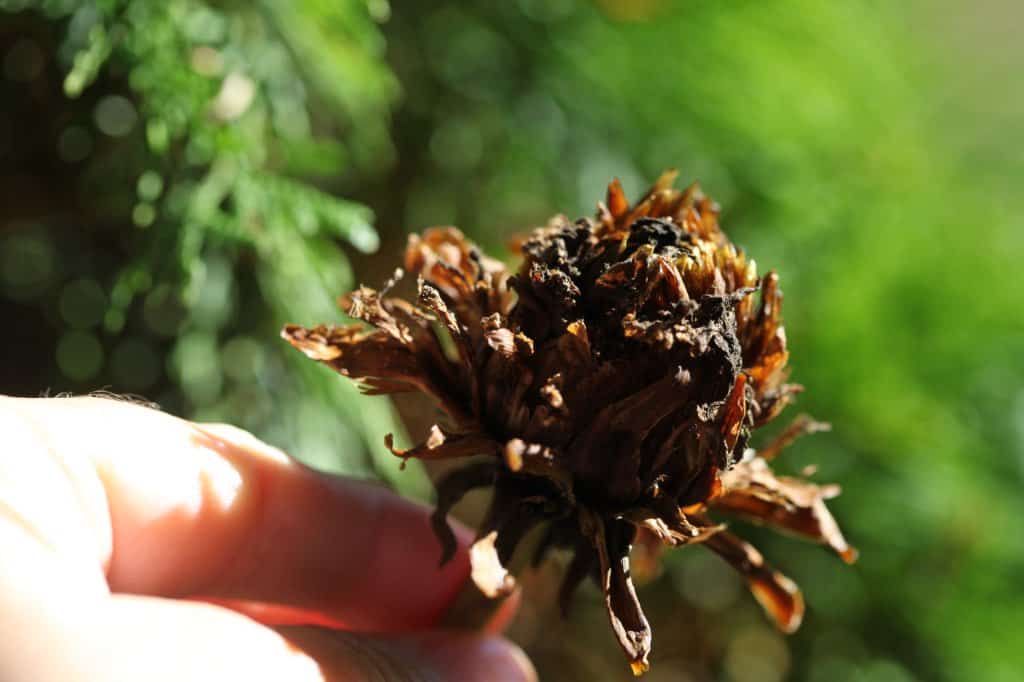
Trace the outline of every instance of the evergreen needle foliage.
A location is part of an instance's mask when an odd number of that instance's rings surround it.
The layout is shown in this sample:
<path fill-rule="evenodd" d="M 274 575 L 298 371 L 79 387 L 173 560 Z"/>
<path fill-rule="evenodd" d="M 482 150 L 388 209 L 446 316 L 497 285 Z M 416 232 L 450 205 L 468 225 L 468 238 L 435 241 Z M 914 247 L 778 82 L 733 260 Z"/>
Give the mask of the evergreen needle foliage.
<path fill-rule="evenodd" d="M 366 474 L 365 453 L 380 449 L 379 430 L 395 427 L 386 403 L 349 407 L 353 391 L 303 369 L 295 379 L 282 366 L 292 362 L 266 341 L 285 318 L 336 315 L 330 292 L 354 284 L 345 246 L 367 253 L 380 245 L 368 207 L 339 197 L 340 183 L 354 171 L 371 174 L 391 159 L 387 121 L 398 88 L 383 58 L 383 41 L 376 21 L 388 7 L 359 1 L 219 3 L 202 0 L 4 0 L 0 5 L 31 33 L 55 41 L 56 62 L 46 72 L 66 98 L 47 114 L 64 123 L 53 146 L 78 171 L 71 206 L 52 206 L 25 216 L 33 223 L 5 237 L 13 250 L 40 248 L 62 261 L 49 280 L 12 293 L 45 307 L 70 296 L 69 309 L 78 308 L 74 293 L 85 286 L 104 309 L 56 349 L 61 373 L 47 383 L 64 388 L 105 385 L 117 391 L 160 392 L 152 398 L 198 417 L 246 424 L 275 441 L 291 443 L 318 463 Z M 127 255 L 114 267 L 96 266 L 102 248 L 95 233 L 114 239 Z M 95 254 L 68 253 L 56 222 L 71 230 Z M 39 39 L 23 40 L 29 58 L 39 56 Z M 79 262 L 77 277 L 69 278 L 68 256 Z M 85 204 L 100 215 L 86 216 L 75 210 Z M 160 355 L 170 355 L 165 382 Z M 407 487 L 416 488 L 416 476 L 402 478 Z"/>

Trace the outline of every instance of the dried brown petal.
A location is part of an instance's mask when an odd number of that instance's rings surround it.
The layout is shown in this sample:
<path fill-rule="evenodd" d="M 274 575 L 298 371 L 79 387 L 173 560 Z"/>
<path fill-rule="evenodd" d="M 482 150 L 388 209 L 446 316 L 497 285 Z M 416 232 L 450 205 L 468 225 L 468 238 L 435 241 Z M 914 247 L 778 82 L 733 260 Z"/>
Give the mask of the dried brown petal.
<path fill-rule="evenodd" d="M 722 476 L 724 492 L 709 503 L 713 509 L 741 516 L 754 522 L 774 527 L 829 546 L 847 563 L 853 563 L 857 556 L 857 551 L 848 545 L 837 524 L 825 505 L 825 501 L 839 494 L 839 486 L 820 486 L 801 479 L 775 476 L 764 459 L 758 457 L 741 463 Z"/>
<path fill-rule="evenodd" d="M 495 598 L 501 596 L 506 596 L 514 590 L 516 582 L 503 565 L 499 557 L 495 544 L 498 538 L 498 530 L 490 532 L 475 542 L 470 549 L 471 571 L 471 578 L 481 591 L 489 598 Z"/>
<path fill-rule="evenodd" d="M 721 431 L 728 452 L 733 452 L 737 443 L 743 426 L 746 412 L 746 375 L 740 374 L 737 378 L 724 408 Z"/>
<path fill-rule="evenodd" d="M 764 460 L 770 462 L 795 440 L 802 436 L 831 430 L 831 425 L 825 422 L 820 422 L 815 420 L 807 414 L 800 414 L 772 441 L 765 447 L 759 448 L 758 455 Z"/>
<path fill-rule="evenodd" d="M 629 209 L 629 204 L 620 182 L 616 177 L 608 186 L 606 202 L 607 208 L 610 213 L 612 218 L 616 220 L 624 216 Z"/>
<path fill-rule="evenodd" d="M 512 439 L 506 443 L 504 454 L 504 462 L 509 471 L 529 476 L 541 477 L 551 482 L 567 500 L 573 501 L 573 481 L 570 472 L 558 463 L 556 451 L 539 444 L 528 444 L 520 439 Z"/>
<path fill-rule="evenodd" d="M 394 448 L 393 437 L 390 433 L 385 436 L 385 444 L 395 455 L 406 460 L 410 458 L 416 458 L 426 460 L 434 460 L 449 459 L 479 455 L 495 455 L 501 451 L 501 445 L 483 433 L 454 434 L 446 433 L 436 424 L 431 427 L 427 440 L 420 444 L 408 450 L 402 450 Z"/>
<path fill-rule="evenodd" d="M 441 565 L 447 563 L 455 554 L 457 547 L 457 540 L 447 520 L 447 516 L 453 506 L 458 503 L 469 490 L 486 487 L 493 485 L 496 478 L 496 465 L 490 461 L 482 461 L 449 472 L 435 482 L 437 500 L 435 509 L 431 517 L 431 524 L 442 546 Z"/>
<path fill-rule="evenodd" d="M 309 329 L 289 324 L 282 331 L 282 337 L 309 357 L 330 366 L 343 375 L 361 379 L 365 385 L 379 388 L 385 384 L 410 390 L 425 390 L 427 382 L 415 357 L 404 345 L 385 332 L 363 330 L 351 327 L 320 326 Z"/>
<path fill-rule="evenodd" d="M 528 479 L 500 479 L 495 486 L 495 491 L 488 514 L 479 531 L 477 540 L 471 548 L 470 555 L 472 569 L 471 577 L 484 594 L 491 597 L 508 594 L 515 586 L 515 582 L 505 567 L 510 560 L 513 552 L 525 534 L 541 521 L 544 512 L 543 507 L 545 500 L 542 496 L 529 496 Z"/>
<path fill-rule="evenodd" d="M 614 634 L 630 661 L 631 668 L 635 675 L 640 675 L 649 669 L 648 657 L 651 649 L 652 635 L 650 627 L 639 603 L 629 572 L 629 552 L 634 530 L 622 522 L 613 521 L 606 526 L 601 517 L 588 511 L 581 510 L 580 519 L 581 531 L 591 539 L 597 554 L 601 578 L 601 586 L 605 594 L 605 603 Z"/>
<path fill-rule="evenodd" d="M 672 515 L 660 514 L 652 509 L 636 509 L 629 512 L 626 517 L 631 523 L 652 533 L 664 543 L 674 546 L 679 546 L 687 544 L 697 544 L 705 541 L 711 536 L 724 530 L 725 526 L 721 524 L 707 525 L 694 525 L 682 510 L 678 510 Z"/>

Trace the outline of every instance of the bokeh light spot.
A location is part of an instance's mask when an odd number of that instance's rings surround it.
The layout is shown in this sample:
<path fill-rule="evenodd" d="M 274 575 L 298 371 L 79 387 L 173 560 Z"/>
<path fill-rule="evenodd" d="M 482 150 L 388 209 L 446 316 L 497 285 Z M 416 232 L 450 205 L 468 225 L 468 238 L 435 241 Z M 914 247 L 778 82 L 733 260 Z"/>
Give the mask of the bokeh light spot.
<path fill-rule="evenodd" d="M 256 94 L 256 86 L 252 79 L 240 73 L 231 73 L 223 81 L 219 92 L 212 104 L 212 113 L 219 119 L 223 121 L 232 121 L 243 115 L 249 108 Z"/>
<path fill-rule="evenodd" d="M 177 378 L 189 400 L 198 405 L 207 405 L 215 401 L 220 396 L 223 380 L 215 336 L 200 330 L 183 335 L 176 344 L 170 359 L 170 370 Z"/>
<path fill-rule="evenodd" d="M 143 173 L 139 178 L 137 182 L 137 193 L 140 199 L 144 201 L 153 201 L 160 196 L 163 190 L 164 182 L 160 174 L 151 170 Z"/>
<path fill-rule="evenodd" d="M 144 228 L 149 227 L 154 221 L 156 217 L 156 209 L 150 202 L 139 202 L 134 208 L 132 212 L 132 218 L 133 222 L 137 227 Z"/>
<path fill-rule="evenodd" d="M 15 234 L 0 242 L 0 275 L 6 292 L 11 298 L 24 300 L 35 297 L 48 287 L 53 277 L 55 265 L 55 256 L 52 243 L 35 234 Z"/>
<path fill-rule="evenodd" d="M 99 100 L 94 111 L 94 120 L 98 129 L 105 134 L 114 137 L 124 136 L 131 132 L 137 121 L 138 115 L 134 105 L 129 99 L 118 95 L 108 95 Z"/>
<path fill-rule="evenodd" d="M 88 130 L 80 126 L 72 125 L 64 129 L 58 139 L 58 154 L 62 161 L 69 163 L 79 162 L 87 158 L 93 149 L 93 138 Z"/>
<path fill-rule="evenodd" d="M 228 261 L 218 256 L 211 256 L 206 259 L 202 274 L 194 278 L 192 284 L 196 291 L 197 295 L 191 308 L 191 319 L 194 324 L 205 329 L 218 329 L 226 323 L 233 312 L 235 303 L 234 274 Z"/>
<path fill-rule="evenodd" d="M 107 300 L 104 290 L 94 279 L 80 279 L 68 283 L 61 292 L 58 304 L 59 311 L 63 319 L 70 327 L 78 329 L 85 329 L 98 325 L 103 318 L 107 304 Z"/>
<path fill-rule="evenodd" d="M 736 602 L 742 592 L 743 587 L 735 574 L 719 558 L 707 553 L 693 553 L 680 563 L 679 570 L 671 573 L 677 588 L 689 602 L 706 611 L 713 613 L 723 611 Z"/>
<path fill-rule="evenodd" d="M 146 137 L 147 143 L 153 152 L 160 154 L 166 151 L 170 142 L 170 131 L 166 122 L 162 120 L 155 119 L 147 122 L 146 129 Z"/>
<path fill-rule="evenodd" d="M 179 331 L 186 315 L 186 310 L 181 298 L 171 286 L 164 284 L 156 287 L 146 296 L 143 306 L 143 319 L 147 327 L 152 331 L 161 336 L 175 336 Z"/>
<path fill-rule="evenodd" d="M 111 354 L 111 371 L 116 383 L 117 390 L 123 388 L 135 391 L 141 391 L 149 388 L 155 384 L 161 373 L 161 360 L 159 355 L 152 345 L 140 338 L 128 338 L 118 344 Z"/>
<path fill-rule="evenodd" d="M 222 362 L 225 373 L 232 379 L 239 382 L 250 382 L 258 379 L 265 365 L 265 347 L 249 336 L 238 336 L 225 343 L 222 349 Z"/>
<path fill-rule="evenodd" d="M 56 354 L 57 364 L 62 374 L 75 381 L 85 381 L 96 376 L 102 367 L 103 359 L 103 348 L 95 336 L 87 332 L 79 331 L 71 331 L 62 336 L 57 345 Z"/>
<path fill-rule="evenodd" d="M 739 630 L 729 643 L 725 659 L 725 668 L 734 682 L 781 682 L 788 672 L 790 663 L 789 651 L 781 635 L 765 626 L 758 625 Z"/>
<path fill-rule="evenodd" d="M 104 315 L 103 324 L 104 329 L 110 333 L 118 333 L 123 329 L 125 322 L 125 316 L 122 310 L 115 308 L 109 308 Z"/>

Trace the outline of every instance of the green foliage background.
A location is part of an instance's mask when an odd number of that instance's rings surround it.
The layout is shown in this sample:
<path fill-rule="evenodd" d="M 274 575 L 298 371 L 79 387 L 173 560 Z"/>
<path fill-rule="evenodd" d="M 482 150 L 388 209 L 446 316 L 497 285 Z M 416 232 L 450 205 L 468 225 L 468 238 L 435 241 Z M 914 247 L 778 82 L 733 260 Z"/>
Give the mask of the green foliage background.
<path fill-rule="evenodd" d="M 816 462 L 820 478 L 844 483 L 834 509 L 863 558 L 845 568 L 817 548 L 753 531 L 766 555 L 803 586 L 811 609 L 801 633 L 785 640 L 771 631 L 729 574 L 697 552 L 677 551 L 664 575 L 644 587 L 656 634 L 653 680 L 1016 680 L 1024 668 L 1024 537 L 1016 523 L 1024 514 L 1024 332 L 1020 177 L 1021 97 L 1010 88 L 1023 51 L 1002 27 L 1022 18 L 1013 5 L 940 3 L 549 0 L 387 3 L 379 1 L 2 0 L 3 111 L 0 115 L 0 270 L 5 318 L 12 327 L 0 391 L 109 389 L 142 393 L 191 418 L 232 420 L 317 463 L 353 474 L 387 477 L 411 495 L 426 495 L 422 473 L 399 474 L 380 448 L 381 434 L 398 427 L 391 407 L 304 363 L 275 339 L 280 323 L 339 319 L 332 298 L 361 279 L 376 284 L 394 264 L 406 231 L 453 222 L 496 253 L 511 233 L 541 223 L 552 213 L 587 214 L 615 175 L 634 196 L 665 167 L 679 167 L 723 204 L 725 227 L 760 263 L 781 273 L 795 378 L 808 387 L 798 407 L 833 423 L 835 430 L 798 443 L 780 464 L 793 470 Z M 584 594 L 570 624 L 558 622 L 542 600 L 550 574 L 527 580 L 528 602 L 513 633 L 536 659 L 546 680 L 627 678 L 594 596 Z"/>

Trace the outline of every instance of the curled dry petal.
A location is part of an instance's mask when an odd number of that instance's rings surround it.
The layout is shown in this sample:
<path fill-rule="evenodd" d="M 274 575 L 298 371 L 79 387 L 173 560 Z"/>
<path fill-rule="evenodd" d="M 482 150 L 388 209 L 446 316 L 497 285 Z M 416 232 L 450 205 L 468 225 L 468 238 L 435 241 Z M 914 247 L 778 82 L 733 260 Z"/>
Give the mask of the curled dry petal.
<path fill-rule="evenodd" d="M 447 516 L 453 506 L 461 500 L 465 493 L 473 489 L 486 487 L 494 484 L 497 469 L 492 461 L 482 461 L 449 472 L 435 481 L 437 503 L 431 518 L 431 524 L 442 546 L 441 565 L 447 563 L 455 554 L 457 547 L 457 540 L 447 520 Z"/>
<path fill-rule="evenodd" d="M 754 522 L 774 527 L 826 545 L 848 563 L 856 561 L 857 551 L 849 546 L 833 517 L 825 505 L 825 501 L 839 494 L 839 487 L 834 485 L 820 486 L 802 479 L 776 476 L 763 458 L 757 457 L 749 461 L 742 462 L 723 476 L 723 493 L 710 502 L 710 507 L 724 512 L 741 516 Z"/>
<path fill-rule="evenodd" d="M 653 510 L 647 509 L 637 509 L 631 511 L 624 517 L 636 526 L 652 533 L 660 540 L 666 544 L 674 546 L 679 546 L 687 544 L 697 544 L 705 541 L 712 535 L 725 529 L 724 524 L 694 525 L 682 510 L 678 510 L 670 516 L 659 514 Z"/>
<path fill-rule="evenodd" d="M 478 587 L 487 597 L 494 598 L 510 594 L 515 588 L 515 580 L 508 572 L 499 558 L 495 543 L 498 537 L 498 531 L 494 530 L 477 540 L 470 548 L 471 572 L 471 578 Z"/>
<path fill-rule="evenodd" d="M 607 612 L 616 638 L 629 659 L 632 671 L 638 676 L 649 669 L 648 657 L 651 649 L 652 637 L 651 629 L 638 600 L 629 569 L 629 553 L 634 530 L 622 522 L 613 520 L 607 527 L 601 517 L 589 511 L 583 511 L 580 515 L 580 525 L 582 533 L 589 537 L 596 551 Z"/>
<path fill-rule="evenodd" d="M 669 547 L 704 543 L 743 573 L 754 593 L 785 631 L 796 629 L 804 607 L 798 591 L 788 579 L 767 567 L 756 550 L 725 531 L 712 515 L 724 511 L 828 545 L 848 561 L 854 556 L 824 504 L 839 489 L 794 478 L 776 477 L 767 464 L 796 436 L 822 429 L 814 420 L 801 419 L 754 457 L 750 438 L 759 427 L 772 421 L 802 388 L 790 382 L 779 277 L 771 271 L 759 279 L 756 265 L 720 230 L 718 206 L 694 184 L 681 191 L 672 186 L 678 172 L 669 170 L 633 205 L 615 180 L 593 219 L 558 216 L 517 243 L 523 261 L 514 273 L 484 254 L 454 227 L 434 228 L 410 237 L 402 265 L 419 284 L 415 301 L 390 296 L 401 270 L 378 291 L 363 286 L 342 299 L 342 307 L 362 324 L 350 326 L 284 327 L 283 338 L 308 356 L 357 381 L 370 393 L 424 392 L 435 399 L 444 415 L 418 446 L 393 452 L 403 459 L 467 461 L 436 480 L 437 506 L 432 522 L 447 561 L 457 546 L 446 515 L 468 489 L 492 487 L 495 495 L 470 553 L 473 580 L 486 595 L 503 595 L 515 583 L 508 569 L 517 544 L 536 525 L 545 527 L 533 561 L 560 547 L 572 554 L 558 598 L 564 611 L 579 582 L 592 575 L 603 591 L 612 629 L 636 673 L 646 670 L 652 635 L 629 574 L 629 547 L 639 531 Z"/>
<path fill-rule="evenodd" d="M 410 449 L 402 450 L 394 447 L 393 437 L 390 433 L 385 436 L 385 443 L 391 452 L 404 460 L 415 458 L 423 460 L 432 460 L 451 459 L 482 454 L 496 455 L 501 449 L 500 444 L 485 434 L 480 433 L 458 434 L 449 434 L 444 432 L 441 427 L 435 424 L 431 428 L 427 438 L 424 442 Z"/>
<path fill-rule="evenodd" d="M 807 414 L 801 414 L 795 419 L 772 441 L 764 447 L 758 450 L 758 455 L 766 461 L 770 462 L 789 445 L 801 436 L 831 430 L 831 425 L 825 422 L 816 421 Z"/>

